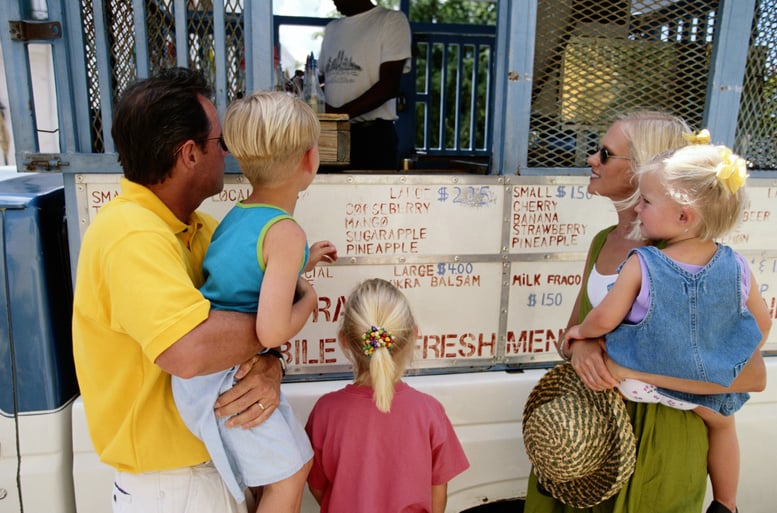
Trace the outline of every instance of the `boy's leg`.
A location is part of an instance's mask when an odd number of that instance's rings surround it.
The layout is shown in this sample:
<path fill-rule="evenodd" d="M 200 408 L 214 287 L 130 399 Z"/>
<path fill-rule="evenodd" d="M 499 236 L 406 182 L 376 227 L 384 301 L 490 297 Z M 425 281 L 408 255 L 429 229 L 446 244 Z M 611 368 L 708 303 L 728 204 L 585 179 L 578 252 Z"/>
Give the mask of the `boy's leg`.
<path fill-rule="evenodd" d="M 257 509 L 257 513 L 299 513 L 302 501 L 302 496 L 309 472 L 312 465 L 312 458 L 297 472 L 284 480 L 269 484 L 264 486 L 262 492 Z"/>
<path fill-rule="evenodd" d="M 736 500 L 740 466 L 740 456 L 734 416 L 724 416 L 704 407 L 697 407 L 694 411 L 703 419 L 708 428 L 709 443 L 708 462 L 708 470 L 715 500 L 733 512 L 736 512 Z"/>

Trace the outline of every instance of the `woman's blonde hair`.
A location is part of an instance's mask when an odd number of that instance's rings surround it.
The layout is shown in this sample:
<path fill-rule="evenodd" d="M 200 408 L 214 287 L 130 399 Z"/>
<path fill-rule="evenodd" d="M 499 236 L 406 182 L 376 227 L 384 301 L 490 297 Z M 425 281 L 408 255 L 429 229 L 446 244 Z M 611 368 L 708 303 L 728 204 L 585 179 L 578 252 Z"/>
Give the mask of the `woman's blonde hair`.
<path fill-rule="evenodd" d="M 670 198 L 679 205 L 689 207 L 698 213 L 700 220 L 698 237 L 705 240 L 711 240 L 723 236 L 735 227 L 739 222 L 747 200 L 744 184 L 746 177 L 745 162 L 724 146 L 702 145 L 695 144 L 659 156 L 638 170 L 638 178 L 650 173 L 657 173 Z M 733 192 L 730 184 L 732 180 L 738 183 Z"/>
<path fill-rule="evenodd" d="M 682 118 L 663 111 L 639 110 L 623 114 L 617 118 L 616 122 L 620 122 L 629 143 L 631 162 L 631 169 L 634 176 L 635 193 L 624 201 L 615 202 L 616 208 L 626 210 L 634 207 L 640 199 L 636 189 L 636 173 L 639 168 L 652 160 L 656 155 L 688 145 L 690 143 L 683 137 L 690 134 L 691 130 Z"/>
<path fill-rule="evenodd" d="M 223 134 L 224 140 L 229 150 L 238 162 L 243 173 L 253 185 L 272 185 L 284 179 L 286 175 L 308 150 L 318 143 L 320 132 L 320 125 L 316 114 L 305 102 L 284 92 L 260 91 L 232 102 L 227 109 L 224 120 Z"/>
<path fill-rule="evenodd" d="M 373 387 L 373 395 L 377 408 L 383 412 L 389 412 L 394 394 L 394 386 L 401 378 L 414 353 L 416 340 L 416 323 L 407 299 L 397 287 L 382 279 L 368 279 L 357 286 L 347 299 L 343 315 L 340 335 L 346 349 L 346 355 L 354 366 L 354 375 L 356 383 Z M 392 338 L 391 347 L 381 344 L 377 347 L 366 347 L 364 337 L 382 329 Z"/>

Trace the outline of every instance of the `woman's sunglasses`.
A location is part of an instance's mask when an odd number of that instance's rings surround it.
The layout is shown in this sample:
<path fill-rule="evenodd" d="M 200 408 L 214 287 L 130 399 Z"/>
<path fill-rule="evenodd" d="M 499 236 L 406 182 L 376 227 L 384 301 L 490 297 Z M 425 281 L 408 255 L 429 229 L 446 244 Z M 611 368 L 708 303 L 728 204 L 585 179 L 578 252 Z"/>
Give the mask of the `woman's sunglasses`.
<path fill-rule="evenodd" d="M 601 164 L 606 164 L 610 158 L 614 159 L 633 160 L 632 157 L 621 156 L 613 155 L 610 152 L 605 146 L 601 146 L 598 151 L 600 159 Z"/>

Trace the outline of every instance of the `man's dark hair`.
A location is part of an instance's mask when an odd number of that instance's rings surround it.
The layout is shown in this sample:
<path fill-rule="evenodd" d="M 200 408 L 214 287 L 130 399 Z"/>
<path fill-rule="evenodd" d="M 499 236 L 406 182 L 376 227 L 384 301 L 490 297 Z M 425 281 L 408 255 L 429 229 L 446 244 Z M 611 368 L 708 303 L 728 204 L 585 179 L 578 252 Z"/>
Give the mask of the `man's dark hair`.
<path fill-rule="evenodd" d="M 177 152 L 185 141 L 192 139 L 203 147 L 211 128 L 205 111 L 199 101 L 200 96 L 210 98 L 213 92 L 201 73 L 184 68 L 170 68 L 162 71 L 155 76 L 135 82 L 128 87 L 121 96 L 115 109 L 111 133 L 125 177 L 134 182 L 144 185 L 150 185 L 163 182 L 169 175 L 174 165 Z"/>

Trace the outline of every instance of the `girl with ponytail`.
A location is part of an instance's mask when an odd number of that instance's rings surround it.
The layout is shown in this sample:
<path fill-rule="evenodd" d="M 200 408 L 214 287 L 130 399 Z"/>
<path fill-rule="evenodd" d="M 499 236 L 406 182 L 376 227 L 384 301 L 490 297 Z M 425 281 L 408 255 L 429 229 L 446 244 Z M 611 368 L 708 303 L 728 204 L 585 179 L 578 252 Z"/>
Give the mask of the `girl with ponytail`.
<path fill-rule="evenodd" d="M 436 399 L 409 386 L 400 379 L 413 356 L 418 329 L 408 301 L 398 289 L 383 279 L 370 279 L 361 283 L 347 299 L 338 339 L 345 354 L 353 365 L 354 383 L 320 398 L 311 412 L 306 428 L 314 449 L 314 463 L 308 478 L 309 489 L 321 506 L 321 513 L 422 511 L 443 513 L 447 504 L 447 482 L 468 468 L 469 464 L 460 443 L 442 406 Z"/>

